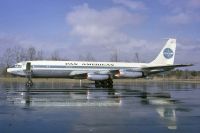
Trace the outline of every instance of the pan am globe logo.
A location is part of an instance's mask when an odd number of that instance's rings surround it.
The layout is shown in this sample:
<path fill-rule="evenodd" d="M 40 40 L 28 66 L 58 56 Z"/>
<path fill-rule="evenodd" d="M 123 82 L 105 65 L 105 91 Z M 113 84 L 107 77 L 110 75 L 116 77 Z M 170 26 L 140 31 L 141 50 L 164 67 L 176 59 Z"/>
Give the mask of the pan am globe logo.
<path fill-rule="evenodd" d="M 163 52 L 164 57 L 168 59 L 172 58 L 174 54 L 172 50 L 169 48 L 165 48 Z"/>

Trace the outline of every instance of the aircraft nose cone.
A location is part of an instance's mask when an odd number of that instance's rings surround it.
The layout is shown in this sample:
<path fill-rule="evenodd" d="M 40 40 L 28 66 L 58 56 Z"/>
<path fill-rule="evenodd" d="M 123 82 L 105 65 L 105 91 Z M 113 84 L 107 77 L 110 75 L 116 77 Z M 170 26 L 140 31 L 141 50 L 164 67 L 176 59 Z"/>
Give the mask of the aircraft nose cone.
<path fill-rule="evenodd" d="M 7 68 L 7 73 L 11 73 L 12 72 L 11 68 Z"/>

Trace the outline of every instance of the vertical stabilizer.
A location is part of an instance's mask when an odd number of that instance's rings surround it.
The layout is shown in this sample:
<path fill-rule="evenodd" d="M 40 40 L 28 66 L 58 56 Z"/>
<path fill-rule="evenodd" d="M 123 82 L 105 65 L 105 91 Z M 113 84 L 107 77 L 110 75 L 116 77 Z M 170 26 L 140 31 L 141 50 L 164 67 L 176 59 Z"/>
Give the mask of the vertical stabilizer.
<path fill-rule="evenodd" d="M 171 39 L 172 38 L 168 39 L 168 40 L 163 48 L 157 57 L 151 62 L 149 63 L 152 65 L 172 65 L 174 64 L 174 60 L 176 47 L 176 39 Z"/>

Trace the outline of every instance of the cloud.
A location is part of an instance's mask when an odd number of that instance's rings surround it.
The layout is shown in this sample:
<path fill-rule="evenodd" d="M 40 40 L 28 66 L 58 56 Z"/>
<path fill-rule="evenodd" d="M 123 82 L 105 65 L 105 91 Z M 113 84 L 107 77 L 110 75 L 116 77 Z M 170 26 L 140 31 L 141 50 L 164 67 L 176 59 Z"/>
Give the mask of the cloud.
<path fill-rule="evenodd" d="M 181 63 L 185 64 L 186 63 L 191 64 L 195 64 L 193 65 L 195 66 L 190 68 L 193 69 L 199 70 L 200 67 L 199 60 L 200 47 L 199 44 L 200 44 L 200 40 L 196 39 L 183 38 L 179 38 L 178 40 L 177 38 L 177 45 L 176 58 L 175 58 L 177 63 Z"/>
<path fill-rule="evenodd" d="M 189 0 L 187 6 L 192 8 L 195 9 L 193 8 L 197 9 L 200 8 L 200 0 Z"/>
<path fill-rule="evenodd" d="M 127 34 L 124 30 L 127 29 L 133 28 L 131 31 L 135 30 L 134 29 L 134 26 L 136 26 L 143 22 L 144 18 L 142 15 L 135 13 L 130 12 L 126 9 L 117 7 L 113 7 L 106 9 L 99 10 L 91 8 L 86 4 L 83 4 L 83 5 L 76 7 L 70 12 L 67 14 L 66 19 L 71 28 L 70 35 L 75 38 L 73 39 L 79 40 L 78 44 L 75 44 L 83 48 L 85 50 L 91 49 L 95 47 L 96 52 L 111 52 L 111 50 L 120 48 L 121 53 L 122 52 L 127 52 L 132 47 L 138 47 L 142 46 L 141 40 L 137 39 L 135 39 Z"/>
<path fill-rule="evenodd" d="M 96 38 L 101 37 L 107 37 L 107 36 L 112 34 L 113 33 L 126 25 L 127 26 L 133 25 L 137 24 L 141 22 L 143 18 L 140 15 L 131 13 L 126 10 L 122 8 L 111 8 L 103 10 L 98 11 L 98 10 L 91 8 L 89 8 L 87 4 L 85 4 L 74 8 L 74 10 L 73 11 L 67 14 L 67 21 L 72 27 L 72 34 L 74 34 L 86 37 L 92 37 Z"/>
<path fill-rule="evenodd" d="M 190 1 L 184 0 L 177 0 L 179 1 L 170 0 L 162 1 L 160 0 L 160 3 L 168 7 L 168 14 L 163 17 L 162 20 L 166 21 L 167 23 L 176 24 L 176 25 L 181 24 L 187 24 L 191 23 L 198 22 L 200 21 L 199 10 L 200 12 L 200 0 L 188 0 Z"/>
<path fill-rule="evenodd" d="M 181 50 L 186 51 L 190 51 L 188 52 L 192 53 L 196 51 L 198 51 L 199 53 L 200 49 L 200 45 L 198 44 L 200 44 L 200 40 L 196 39 L 195 39 L 182 38 L 178 39 L 178 44 L 179 42 L 178 47 L 180 47 Z"/>
<path fill-rule="evenodd" d="M 190 15 L 186 13 L 179 13 L 174 15 L 168 16 L 167 16 L 163 19 L 165 20 L 169 23 L 174 24 L 186 24 L 190 22 L 192 20 Z"/>
<path fill-rule="evenodd" d="M 27 47 L 30 46 L 34 46 L 45 51 L 50 52 L 58 49 L 60 55 L 66 56 L 71 59 L 76 59 L 80 55 L 85 55 L 89 52 L 98 60 L 108 61 L 113 51 L 117 50 L 119 54 L 120 59 L 127 60 L 135 60 L 135 53 L 138 53 L 142 61 L 150 61 L 159 53 L 165 42 L 159 39 L 164 33 L 160 32 L 160 33 L 154 31 L 153 35 L 158 35 L 157 40 L 153 42 L 151 36 L 145 36 L 149 34 L 143 35 L 143 39 L 138 38 L 134 36 L 135 32 L 138 31 L 138 26 L 141 27 L 140 35 L 145 31 L 149 32 L 148 30 L 154 28 L 148 28 L 148 26 L 151 26 L 152 21 L 147 21 L 149 24 L 143 27 L 144 21 L 146 20 L 146 16 L 135 11 L 136 10 L 142 9 L 142 6 L 138 6 L 134 8 L 135 10 L 129 10 L 129 8 L 118 1 L 118 4 L 122 4 L 122 6 L 116 6 L 117 3 L 110 7 L 100 8 L 96 9 L 96 8 L 91 7 L 87 4 L 80 5 L 73 8 L 66 14 L 66 20 L 68 28 L 69 29 L 67 39 L 63 41 L 58 41 L 54 39 L 54 41 L 41 40 L 36 38 L 31 39 L 26 37 L 17 38 L 13 37 L 0 37 L 0 45 L 1 51 L 7 47 L 11 47 L 14 45 L 18 45 Z M 187 6 L 183 2 L 179 8 L 177 3 L 175 4 L 169 3 L 173 1 L 168 1 L 168 3 L 164 3 L 168 6 L 169 10 L 165 17 L 165 21 L 172 24 L 186 24 L 191 23 L 191 20 L 195 17 L 194 9 L 190 8 L 194 5 Z M 188 58 L 188 62 L 196 59 L 199 55 L 199 49 L 198 43 L 192 43 L 188 42 L 189 45 L 178 44 L 179 49 L 177 49 L 177 53 L 180 53 L 176 56 L 178 59 L 177 64 L 180 60 L 183 64 Z M 198 7 L 196 4 L 195 11 L 200 9 Z M 186 7 L 182 7 L 183 4 Z M 147 37 L 150 40 L 146 40 Z M 189 53 L 193 53 L 190 56 Z"/>
<path fill-rule="evenodd" d="M 1 52 L 0 53 L 1 53 L 6 50 L 6 49 L 12 47 L 21 45 L 20 44 L 20 39 L 17 37 L 15 37 L 1 33 L 0 34 L 0 46 Z"/>
<path fill-rule="evenodd" d="M 62 51 L 62 48 L 60 47 L 65 47 L 65 49 L 67 49 L 69 48 L 68 45 L 64 44 L 58 42 L 57 44 L 52 43 L 43 41 L 39 41 L 36 39 L 31 39 L 30 37 L 17 35 L 13 35 L 4 33 L 0 33 L 0 56 L 2 56 L 6 50 L 6 49 L 11 48 L 16 48 L 20 47 L 25 48 L 33 47 L 37 49 L 38 50 L 42 50 L 45 54 L 49 55 L 50 54 L 54 51 L 57 50 Z M 60 54 L 66 53 L 66 51 L 65 51 Z"/>
<path fill-rule="evenodd" d="M 67 22 L 71 28 L 70 32 L 71 36 L 74 40 L 77 40 L 73 47 L 71 47 L 71 51 L 76 50 L 80 54 L 86 54 L 89 52 L 94 55 L 97 60 L 108 60 L 113 53 L 113 51 L 118 51 L 120 59 L 132 61 L 136 60 L 135 54 L 138 53 L 140 57 L 141 61 L 148 62 L 155 58 L 165 43 L 165 41 L 158 40 L 155 42 L 143 39 L 140 39 L 133 36 L 130 33 L 134 32 L 134 27 L 140 25 L 144 20 L 144 16 L 141 15 L 125 9 L 123 8 L 113 7 L 106 9 L 98 10 L 90 7 L 86 4 L 74 8 L 69 12 L 67 13 L 66 18 Z M 184 53 L 177 55 L 178 60 L 175 61 L 177 62 L 181 61 L 183 64 L 186 58 L 187 60 L 188 58 L 185 53 L 191 52 L 195 46 L 194 43 L 189 50 L 182 45 L 178 47 L 183 51 L 177 53 Z M 180 14 L 178 17 L 170 18 L 172 23 L 180 23 L 180 20 L 183 24 L 188 23 L 189 19 L 187 14 Z M 128 33 L 125 29 L 131 29 Z"/>
<path fill-rule="evenodd" d="M 124 5 L 124 6 L 129 8 L 133 10 L 141 10 L 146 9 L 146 7 L 144 3 L 140 1 L 135 1 L 131 0 L 133 1 L 129 0 L 114 0 L 112 1 L 116 4 L 119 4 Z"/>

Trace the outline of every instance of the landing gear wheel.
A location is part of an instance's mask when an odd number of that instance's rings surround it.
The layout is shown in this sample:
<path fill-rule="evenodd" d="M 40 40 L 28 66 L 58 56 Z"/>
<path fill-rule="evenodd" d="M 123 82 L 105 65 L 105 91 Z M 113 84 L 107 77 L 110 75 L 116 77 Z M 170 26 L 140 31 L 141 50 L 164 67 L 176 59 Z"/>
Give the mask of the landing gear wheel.
<path fill-rule="evenodd" d="M 109 78 L 109 79 L 101 81 L 95 81 L 95 87 L 98 88 L 102 87 L 105 88 L 113 88 L 113 82 L 111 78 Z"/>
<path fill-rule="evenodd" d="M 108 79 L 107 84 L 108 84 L 107 87 L 109 88 L 113 88 L 113 83 L 112 79 Z"/>
<path fill-rule="evenodd" d="M 113 88 L 113 82 L 111 78 L 107 80 L 107 83 L 106 88 Z"/>
<path fill-rule="evenodd" d="M 32 80 L 28 80 L 25 85 L 27 87 L 32 87 L 33 85 L 33 84 Z"/>
<path fill-rule="evenodd" d="M 103 88 L 107 88 L 108 87 L 108 83 L 107 80 L 103 80 L 105 81 L 101 81 L 101 85 Z"/>
<path fill-rule="evenodd" d="M 95 81 L 95 86 L 96 88 L 100 88 L 101 86 L 101 82 L 99 81 Z"/>

